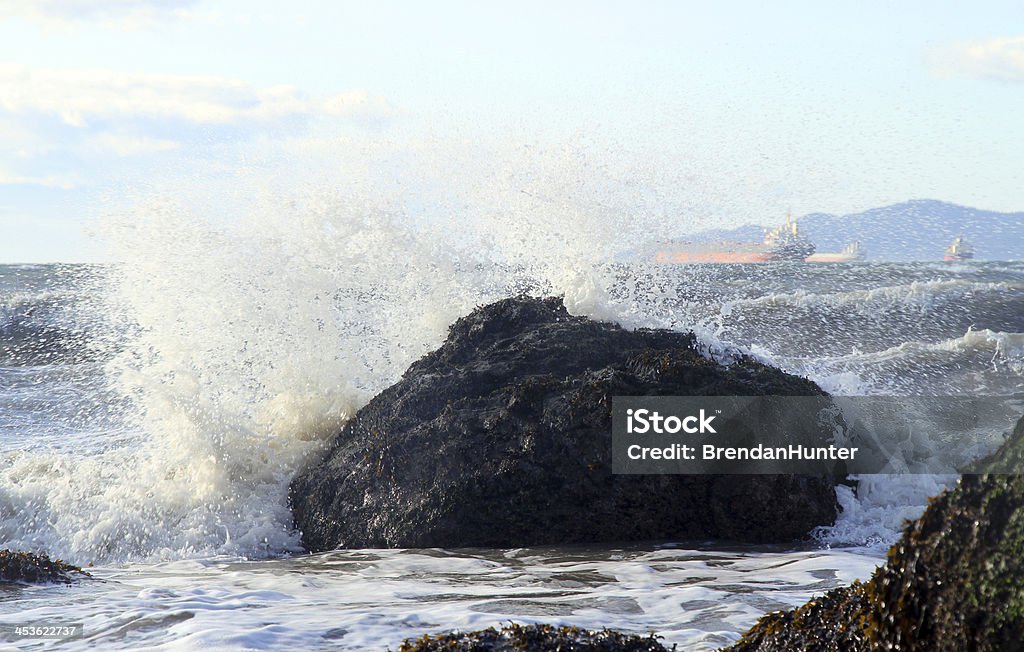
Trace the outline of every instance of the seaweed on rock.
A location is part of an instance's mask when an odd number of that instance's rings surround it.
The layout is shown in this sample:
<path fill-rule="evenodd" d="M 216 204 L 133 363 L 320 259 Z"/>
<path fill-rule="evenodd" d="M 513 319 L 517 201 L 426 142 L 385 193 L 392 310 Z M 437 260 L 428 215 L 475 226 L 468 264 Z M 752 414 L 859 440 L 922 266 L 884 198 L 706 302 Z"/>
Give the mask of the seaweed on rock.
<path fill-rule="evenodd" d="M 734 652 L 770 652 L 785 650 L 940 650 L 1018 651 L 1024 646 L 1024 474 L 964 475 L 958 486 L 932 500 L 922 517 L 908 526 L 899 542 L 890 549 L 886 563 L 879 567 L 869 581 L 837 589 L 794 610 L 766 615 L 730 649 Z M 1024 417 L 1008 440 L 990 460 L 1021 460 L 1024 449 Z"/>
<path fill-rule="evenodd" d="M 76 579 L 91 576 L 86 572 L 76 566 L 67 563 L 59 559 L 54 560 L 45 554 L 36 554 L 5 549 L 0 551 L 0 581 L 19 583 L 70 583 Z"/>
<path fill-rule="evenodd" d="M 668 652 L 654 635 L 640 636 L 607 630 L 592 631 L 574 627 L 558 627 L 546 624 L 525 625 L 511 624 L 498 629 L 492 628 L 470 632 L 460 632 L 437 635 L 425 635 L 416 640 L 407 640 L 399 647 L 400 652 L 622 652 Z"/>

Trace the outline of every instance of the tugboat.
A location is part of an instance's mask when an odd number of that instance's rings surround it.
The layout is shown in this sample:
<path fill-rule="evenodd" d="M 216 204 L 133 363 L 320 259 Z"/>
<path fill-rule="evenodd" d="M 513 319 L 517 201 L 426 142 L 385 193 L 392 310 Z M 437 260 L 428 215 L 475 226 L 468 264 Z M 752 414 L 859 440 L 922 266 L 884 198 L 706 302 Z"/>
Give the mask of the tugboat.
<path fill-rule="evenodd" d="M 962 235 L 958 235 L 945 250 L 944 261 L 964 261 L 974 259 L 974 248 L 966 241 Z"/>
<path fill-rule="evenodd" d="M 828 252 L 814 253 L 806 258 L 806 262 L 835 263 L 857 262 L 865 260 L 866 254 L 859 241 L 853 241 L 845 247 L 840 252 Z"/>
<path fill-rule="evenodd" d="M 726 242 L 704 243 L 683 243 L 658 252 L 656 256 L 657 262 L 670 263 L 752 263 L 783 261 L 802 261 L 814 253 L 816 246 L 800 233 L 796 221 L 788 215 L 785 223 L 773 229 L 767 230 L 761 243 Z"/>

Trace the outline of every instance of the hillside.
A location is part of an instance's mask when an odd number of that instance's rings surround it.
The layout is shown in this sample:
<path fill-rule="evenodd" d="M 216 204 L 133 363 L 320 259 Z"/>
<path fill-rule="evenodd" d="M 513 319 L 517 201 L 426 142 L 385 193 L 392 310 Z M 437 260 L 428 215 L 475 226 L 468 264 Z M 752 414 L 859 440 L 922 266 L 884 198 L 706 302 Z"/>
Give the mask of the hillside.
<path fill-rule="evenodd" d="M 986 260 L 1011 260 L 1024 258 L 1024 212 L 1003 213 L 972 208 L 935 200 L 912 200 L 853 214 L 841 215 L 811 213 L 799 219 L 800 228 L 817 245 L 818 251 L 837 251 L 852 240 L 860 240 L 870 260 L 941 260 L 946 245 L 957 235 L 962 234 L 975 247 L 977 259 Z M 756 241 L 762 237 L 764 226 L 750 224 L 735 229 L 706 231 L 684 238 L 703 241 L 725 240 Z"/>

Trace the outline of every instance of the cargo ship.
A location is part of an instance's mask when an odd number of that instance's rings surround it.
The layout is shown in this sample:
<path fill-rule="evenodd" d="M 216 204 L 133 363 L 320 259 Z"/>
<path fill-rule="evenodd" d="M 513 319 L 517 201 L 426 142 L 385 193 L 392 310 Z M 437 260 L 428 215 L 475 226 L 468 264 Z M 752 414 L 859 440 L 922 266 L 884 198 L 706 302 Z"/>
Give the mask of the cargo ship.
<path fill-rule="evenodd" d="M 836 263 L 857 262 L 865 260 L 866 254 L 859 241 L 853 241 L 845 247 L 839 252 L 826 252 L 814 253 L 806 258 L 806 262 L 831 263 Z"/>
<path fill-rule="evenodd" d="M 800 233 L 796 222 L 788 215 L 786 222 L 778 227 L 767 231 L 761 243 L 727 242 L 695 243 L 681 243 L 657 252 L 656 261 L 666 263 L 754 263 L 784 261 L 802 261 L 815 252 L 815 246 Z"/>
<path fill-rule="evenodd" d="M 944 261 L 962 261 L 974 259 L 974 248 L 966 241 L 962 235 L 958 235 L 945 250 Z"/>

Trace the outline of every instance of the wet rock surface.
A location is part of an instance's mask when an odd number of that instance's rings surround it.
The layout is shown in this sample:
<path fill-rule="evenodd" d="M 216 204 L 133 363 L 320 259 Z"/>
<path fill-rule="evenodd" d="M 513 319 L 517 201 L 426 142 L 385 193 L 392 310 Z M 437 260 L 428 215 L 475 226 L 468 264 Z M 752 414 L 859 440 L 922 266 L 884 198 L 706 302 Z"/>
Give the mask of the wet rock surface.
<path fill-rule="evenodd" d="M 618 652 L 667 652 L 665 647 L 652 635 L 643 637 L 606 630 L 590 631 L 572 627 L 557 627 L 549 625 L 521 625 L 511 624 L 498 630 L 491 628 L 479 631 L 432 636 L 426 635 L 414 641 L 408 640 L 399 648 L 400 652 Z"/>
<path fill-rule="evenodd" d="M 0 551 L 0 581 L 12 583 L 70 583 L 75 580 L 90 576 L 79 567 L 58 560 L 50 559 L 47 555 L 13 551 L 5 549 Z"/>
<path fill-rule="evenodd" d="M 662 330 L 630 330 L 568 314 L 560 299 L 514 298 L 482 307 L 454 323 L 443 346 L 414 363 L 399 382 L 376 396 L 345 425 L 322 460 L 297 474 L 289 493 L 296 523 L 308 550 L 387 547 L 515 547 L 554 544 L 649 540 L 721 539 L 752 542 L 780 542 L 803 538 L 816 526 L 833 523 L 837 508 L 832 478 L 776 475 L 747 476 L 613 475 L 611 469 L 611 397 L 618 395 L 825 395 L 814 383 L 744 357 L 722 364 L 702 355 L 694 335 Z"/>
<path fill-rule="evenodd" d="M 775 613 L 763 617 L 731 650 L 738 652 L 796 650 L 1020 650 L 1024 644 L 1024 475 L 965 475 L 958 486 L 934 499 L 921 518 L 908 526 L 900 541 L 890 549 L 887 560 L 868 581 L 833 591 L 792 611 Z M 1024 460 L 1024 418 L 1020 419 L 1011 437 L 992 458 Z"/>

